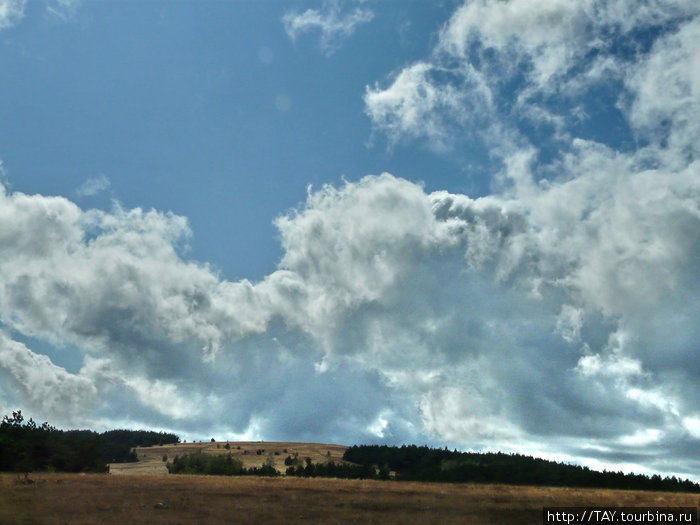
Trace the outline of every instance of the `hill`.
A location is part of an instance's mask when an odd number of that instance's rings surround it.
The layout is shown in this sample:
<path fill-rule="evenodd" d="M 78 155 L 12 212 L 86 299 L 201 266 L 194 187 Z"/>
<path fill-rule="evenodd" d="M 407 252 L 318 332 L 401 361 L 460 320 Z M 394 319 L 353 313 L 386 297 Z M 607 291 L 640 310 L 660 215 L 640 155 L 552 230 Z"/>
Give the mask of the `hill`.
<path fill-rule="evenodd" d="M 231 454 L 234 458 L 242 462 L 244 468 L 260 467 L 267 462 L 272 462 L 274 466 L 280 473 L 284 473 L 286 468 L 284 461 L 286 457 L 296 455 L 302 460 L 308 457 L 315 463 L 333 462 L 338 463 L 348 463 L 343 460 L 343 456 L 348 447 L 340 445 L 330 444 L 286 442 L 273 442 L 254 441 L 250 442 L 216 442 L 182 443 L 133 448 L 137 459 L 137 463 L 113 463 L 109 465 L 110 473 L 119 475 L 130 474 L 167 474 L 166 462 L 173 460 L 177 456 L 198 453 L 221 455 Z"/>
<path fill-rule="evenodd" d="M 123 430 L 108 431 L 101 434 L 88 430 L 60 431 L 46 423 L 39 426 L 31 420 L 26 422 L 18 410 L 11 417 L 5 416 L 0 424 L 0 471 L 13 471 L 27 474 L 33 471 L 104 472 L 108 470 L 114 474 L 165 474 L 276 475 L 283 474 L 300 477 L 329 477 L 412 481 L 497 483 L 523 485 L 584 487 L 691 492 L 700 493 L 700 484 L 674 477 L 649 476 L 619 472 L 599 472 L 580 466 L 555 462 L 523 455 L 498 453 L 473 453 L 411 445 L 398 447 L 367 445 L 348 447 L 332 444 L 284 442 L 219 442 L 179 443 L 178 436 L 162 432 Z"/>

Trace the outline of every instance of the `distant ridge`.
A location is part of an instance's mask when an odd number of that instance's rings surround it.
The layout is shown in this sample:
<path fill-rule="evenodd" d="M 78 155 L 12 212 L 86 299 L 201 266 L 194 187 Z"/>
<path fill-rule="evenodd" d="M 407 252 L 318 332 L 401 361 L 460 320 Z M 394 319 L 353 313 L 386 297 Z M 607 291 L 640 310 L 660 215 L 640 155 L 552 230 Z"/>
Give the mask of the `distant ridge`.
<path fill-rule="evenodd" d="M 384 466 L 394 472 L 395 479 L 417 481 L 496 483 L 523 485 L 558 486 L 687 492 L 700 493 L 700 485 L 689 480 L 683 480 L 673 477 L 650 476 L 607 471 L 599 472 L 585 467 L 552 461 L 519 454 L 462 452 L 411 445 L 398 447 L 371 445 L 350 446 L 342 457 L 346 460 L 358 464 Z"/>
<path fill-rule="evenodd" d="M 177 435 L 163 432 L 123 430 L 111 430 L 100 434 L 90 430 L 59 430 L 46 423 L 38 425 L 31 419 L 26 422 L 20 410 L 5 416 L 0 424 L 0 471 L 25 472 L 53 470 L 67 472 L 110 472 L 116 474 L 167 474 L 178 459 L 188 473 L 218 473 L 204 471 L 223 461 L 232 466 L 225 471 L 230 474 L 283 475 L 307 477 L 346 477 L 370 479 L 390 479 L 410 481 L 493 483 L 515 485 L 528 485 L 647 490 L 700 493 L 700 484 L 684 479 L 606 471 L 600 472 L 584 467 L 551 461 L 518 454 L 461 452 L 420 446 L 355 445 L 351 447 L 334 444 L 289 442 L 233 441 L 182 443 Z M 196 461 L 182 460 L 188 456 L 200 456 Z M 207 456 L 215 459 L 201 460 Z"/>

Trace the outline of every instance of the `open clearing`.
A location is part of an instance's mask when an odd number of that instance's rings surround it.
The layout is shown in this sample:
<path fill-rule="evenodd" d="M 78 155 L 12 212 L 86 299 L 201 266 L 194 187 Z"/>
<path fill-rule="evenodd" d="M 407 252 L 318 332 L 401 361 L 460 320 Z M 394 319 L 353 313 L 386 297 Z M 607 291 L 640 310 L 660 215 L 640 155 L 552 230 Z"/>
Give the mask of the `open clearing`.
<path fill-rule="evenodd" d="M 293 523 L 341 524 L 357 523 L 396 524 L 541 524 L 543 506 L 699 506 L 700 495 L 671 493 L 465 484 L 452 484 L 326 479 L 144 475 L 126 476 L 35 473 L 29 476 L 33 483 L 22 483 L 16 474 L 0 474 L 0 521 L 3 525 L 28 524 L 120 525 L 127 524 L 240 524 Z"/>
<path fill-rule="evenodd" d="M 261 467 L 270 457 L 278 471 L 284 473 L 286 469 L 283 461 L 287 456 L 297 454 L 302 460 L 309 456 L 314 463 L 332 461 L 339 463 L 345 463 L 342 458 L 347 446 L 328 444 L 284 442 L 214 442 L 184 443 L 147 447 L 138 447 L 134 449 L 139 461 L 135 463 L 116 463 L 110 464 L 110 474 L 167 474 L 164 457 L 171 461 L 175 456 L 201 452 L 209 454 L 230 454 L 240 460 L 245 468 Z M 228 443 L 229 449 L 224 448 Z"/>

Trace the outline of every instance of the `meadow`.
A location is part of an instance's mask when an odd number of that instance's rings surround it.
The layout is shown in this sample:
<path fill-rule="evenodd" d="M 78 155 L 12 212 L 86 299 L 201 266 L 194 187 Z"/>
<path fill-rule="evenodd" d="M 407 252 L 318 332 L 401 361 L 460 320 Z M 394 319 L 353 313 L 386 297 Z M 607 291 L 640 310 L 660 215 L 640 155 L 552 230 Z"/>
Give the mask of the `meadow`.
<path fill-rule="evenodd" d="M 505 485 L 457 484 L 309 478 L 216 477 L 212 476 L 154 475 L 119 476 L 104 474 L 80 474 L 30 473 L 31 483 L 16 474 L 0 474 L 0 521 L 3 525 L 26 524 L 116 525 L 129 524 L 263 524 L 267 523 L 342 524 L 358 523 L 395 524 L 542 524 L 542 507 L 550 506 L 699 506 L 700 498 L 697 494 L 589 489 L 509 486 Z"/>

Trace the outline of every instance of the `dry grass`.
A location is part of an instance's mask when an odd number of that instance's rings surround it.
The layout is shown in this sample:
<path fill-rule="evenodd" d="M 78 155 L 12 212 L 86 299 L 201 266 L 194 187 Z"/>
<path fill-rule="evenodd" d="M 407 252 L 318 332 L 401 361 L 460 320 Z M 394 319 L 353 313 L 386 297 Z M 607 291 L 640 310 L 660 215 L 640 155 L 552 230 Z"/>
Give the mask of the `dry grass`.
<path fill-rule="evenodd" d="M 230 449 L 225 449 L 226 442 L 204 442 L 202 443 L 182 443 L 175 445 L 168 445 L 148 447 L 139 447 L 135 449 L 138 459 L 137 463 L 110 464 L 110 473 L 115 474 L 167 474 L 167 470 L 163 461 L 164 454 L 171 460 L 177 455 L 200 452 L 211 454 L 226 454 L 230 453 L 236 458 L 242 461 L 244 468 L 261 467 L 271 454 L 280 473 L 285 471 L 284 459 L 289 455 L 297 453 L 302 460 L 307 457 L 311 458 L 314 463 L 318 463 L 331 460 L 337 463 L 342 463 L 342 457 L 347 447 L 339 445 L 310 443 L 278 442 L 229 442 Z M 258 450 L 265 450 L 261 455 L 256 454 Z"/>
<path fill-rule="evenodd" d="M 38 474 L 29 476 L 35 483 L 23 485 L 15 475 L 0 474 L 0 523 L 4 525 L 25 524 L 147 524 L 303 523 L 344 524 L 349 523 L 414 524 L 434 523 L 447 524 L 541 524 L 543 506 L 699 506 L 700 495 L 645 492 L 489 485 L 366 481 L 321 479 L 142 475 L 138 476 Z"/>

